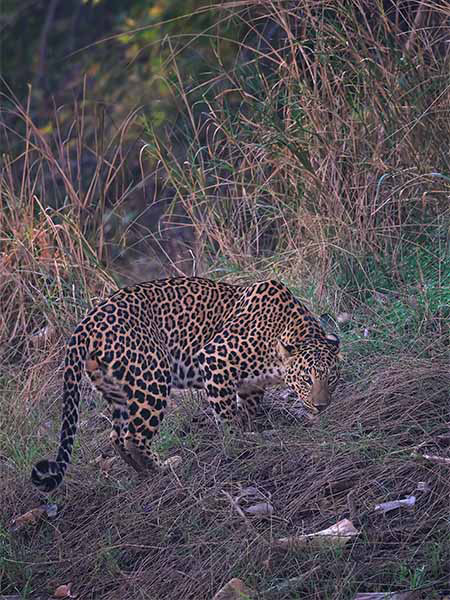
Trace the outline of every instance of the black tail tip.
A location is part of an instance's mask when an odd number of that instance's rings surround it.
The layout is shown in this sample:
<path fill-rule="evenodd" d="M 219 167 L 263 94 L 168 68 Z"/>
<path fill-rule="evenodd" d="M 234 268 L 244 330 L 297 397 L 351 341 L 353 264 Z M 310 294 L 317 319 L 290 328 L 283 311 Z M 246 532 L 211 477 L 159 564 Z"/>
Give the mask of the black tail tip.
<path fill-rule="evenodd" d="M 63 477 L 63 471 L 60 463 L 49 460 L 42 460 L 32 467 L 31 480 L 34 486 L 38 488 L 41 492 L 49 493 L 56 489 L 62 481 Z"/>

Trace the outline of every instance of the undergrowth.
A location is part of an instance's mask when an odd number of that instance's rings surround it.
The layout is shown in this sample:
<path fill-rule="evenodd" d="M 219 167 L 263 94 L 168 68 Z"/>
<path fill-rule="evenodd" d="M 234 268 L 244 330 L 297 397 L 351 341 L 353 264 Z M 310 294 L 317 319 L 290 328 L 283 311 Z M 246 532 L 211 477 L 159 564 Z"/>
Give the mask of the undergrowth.
<path fill-rule="evenodd" d="M 71 581 L 81 598 L 209 599 L 231 577 L 241 577 L 259 598 L 354 598 L 357 593 L 416 590 L 419 598 L 437 598 L 448 589 L 450 468 L 422 456 L 449 457 L 449 307 L 450 303 L 448 57 L 442 49 L 442 33 L 448 25 L 449 10 L 439 3 L 422 3 L 411 22 L 404 12 L 401 31 L 389 15 L 368 15 L 366 2 L 304 2 L 300 4 L 272 3 L 223 3 L 221 27 L 246 24 L 248 35 L 240 44 L 234 69 L 221 73 L 193 95 L 174 65 L 169 85 L 183 102 L 187 121 L 179 117 L 166 140 L 148 127 L 144 140 L 137 112 L 105 133 L 103 113 L 84 98 L 73 105 L 73 123 L 63 131 L 56 112 L 51 136 L 41 130 L 10 90 L 3 96 L 0 130 L 3 152 L 0 185 L 0 497 L 0 593 L 35 599 L 48 596 L 58 585 Z M 81 425 L 65 486 L 48 500 L 58 506 L 58 515 L 15 531 L 11 521 L 43 501 L 28 481 L 31 465 L 54 450 L 60 424 L 61 368 L 65 340 L 84 311 L 123 280 L 115 268 L 118 256 L 133 256 L 141 237 L 152 240 L 167 273 L 201 274 L 241 282 L 273 277 L 282 280 L 340 335 L 344 354 L 343 378 L 333 403 L 314 426 L 283 410 L 279 394 L 268 395 L 266 429 L 253 439 L 225 440 L 213 423 L 186 434 L 184 425 L 199 407 L 196 396 L 175 399 L 157 445 L 162 455 L 182 454 L 181 470 L 141 480 L 119 460 L 109 461 L 108 418 L 100 401 L 85 389 Z M 289 551 L 274 550 L 273 539 L 321 530 L 344 518 L 351 519 L 359 534 L 343 547 Z M 249 485 L 262 490 L 274 508 L 270 516 L 243 518 L 229 499 Z M 375 504 L 415 496 L 415 508 L 382 513 Z M 160 193 L 167 211 L 146 230 L 140 216 L 156 204 Z M 150 177 L 155 193 L 132 211 L 128 200 Z M 178 245 L 164 244 L 167 230 L 189 232 Z M 140 145 L 138 176 L 128 173 L 127 161 Z M 140 279 L 130 257 L 124 275 Z M 139 264 L 156 262 L 154 249 Z"/>
<path fill-rule="evenodd" d="M 14 517 L 40 502 L 27 477 L 36 453 L 48 452 L 49 436 L 56 439 L 56 431 L 46 423 L 58 423 L 54 405 L 45 401 L 46 389 L 37 392 L 32 412 L 39 416 L 30 432 L 30 403 L 25 396 L 3 396 L 3 406 L 18 419 L 13 433 L 22 445 L 27 439 L 34 450 L 19 460 L 12 453 L 2 463 L 2 588 L 6 594 L 28 589 L 29 599 L 72 580 L 84 598 L 211 598 L 216 590 L 234 575 L 241 578 L 264 598 L 352 598 L 358 591 L 403 591 L 417 588 L 423 597 L 434 598 L 439 589 L 445 589 L 450 548 L 448 541 L 449 466 L 434 464 L 420 457 L 423 453 L 444 455 L 448 446 L 448 361 L 426 361 L 407 353 L 396 364 L 383 358 L 360 358 L 361 374 L 341 384 L 334 402 L 320 423 L 312 425 L 284 420 L 268 401 L 268 429 L 253 438 L 234 439 L 222 447 L 221 434 L 212 424 L 186 438 L 178 436 L 170 416 L 159 445 L 164 454 L 182 454 L 183 464 L 175 473 L 140 480 L 118 459 L 104 472 L 101 461 L 102 453 L 109 454 L 106 423 L 94 415 L 99 411 L 84 406 L 78 448 L 64 488 L 48 500 L 58 505 L 59 516 L 15 532 L 9 528 Z M 274 539 L 323 529 L 344 518 L 350 518 L 360 534 L 342 548 L 288 551 L 274 549 Z M 243 519 L 223 493 L 233 496 L 252 485 L 268 497 L 274 512 L 268 517 Z M 375 505 L 413 495 L 416 506 L 387 513 L 375 510 Z"/>
<path fill-rule="evenodd" d="M 195 106 L 190 106 L 190 90 L 178 79 L 176 91 L 184 101 L 190 117 L 180 135 L 187 149 L 181 156 L 174 145 L 149 131 L 148 155 L 161 167 L 161 176 L 175 191 L 174 211 L 181 205 L 195 225 L 196 241 L 219 273 L 247 270 L 278 272 L 293 280 L 301 278 L 303 289 L 313 280 L 318 297 L 338 283 L 338 289 L 349 289 L 356 300 L 366 301 L 366 289 L 378 283 L 372 272 L 389 272 L 389 287 L 401 286 L 404 257 L 425 245 L 430 255 L 443 260 L 448 256 L 448 229 L 449 157 L 445 145 L 450 133 L 445 115 L 448 107 L 448 59 L 439 49 L 440 38 L 436 29 L 409 25 L 410 44 L 405 44 L 391 19 L 367 18 L 365 2 L 306 2 L 297 8 L 283 9 L 280 3 L 266 2 L 262 14 L 279 32 L 271 47 L 261 32 L 259 42 L 268 45 L 266 60 L 260 60 L 254 45 L 244 43 L 241 51 L 251 58 L 246 63 L 238 62 L 234 70 L 223 74 L 221 85 L 206 89 L 198 110 L 204 108 L 203 118 L 196 118 Z M 440 16 L 424 11 L 423 20 Z M 249 17 L 244 8 L 235 18 Z"/>

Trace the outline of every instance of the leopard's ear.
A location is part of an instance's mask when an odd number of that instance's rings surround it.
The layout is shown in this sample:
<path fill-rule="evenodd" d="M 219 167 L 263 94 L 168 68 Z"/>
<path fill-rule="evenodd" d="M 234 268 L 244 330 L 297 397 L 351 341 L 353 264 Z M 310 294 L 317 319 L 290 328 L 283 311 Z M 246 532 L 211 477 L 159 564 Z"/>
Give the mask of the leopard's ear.
<path fill-rule="evenodd" d="M 284 343 L 277 339 L 276 350 L 283 363 L 286 364 L 291 360 L 294 348 L 290 345 Z"/>

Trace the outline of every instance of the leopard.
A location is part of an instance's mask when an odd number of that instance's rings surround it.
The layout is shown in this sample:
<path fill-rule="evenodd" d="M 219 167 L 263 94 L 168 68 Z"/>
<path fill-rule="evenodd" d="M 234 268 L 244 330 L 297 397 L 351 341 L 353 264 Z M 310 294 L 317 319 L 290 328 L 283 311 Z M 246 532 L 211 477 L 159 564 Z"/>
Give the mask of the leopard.
<path fill-rule="evenodd" d="M 104 398 L 111 414 L 111 442 L 117 454 L 137 472 L 163 470 L 174 466 L 180 457 L 162 460 L 151 447 L 165 415 L 171 389 L 204 389 L 211 410 L 220 423 L 241 431 L 245 420 L 252 421 L 260 411 L 265 389 L 270 384 L 284 384 L 299 399 L 307 414 L 316 417 L 329 405 L 340 376 L 340 341 L 337 335 L 325 332 L 318 318 L 282 283 L 274 279 L 245 284 L 231 283 L 198 277 L 173 277 L 145 282 L 121 288 L 92 308 L 75 329 L 66 346 L 63 375 L 63 407 L 59 447 L 55 460 L 45 459 L 34 465 L 31 476 L 32 483 L 42 492 L 50 493 L 60 485 L 71 462 L 73 446 L 78 424 L 82 376 L 86 375 L 94 387 Z"/>

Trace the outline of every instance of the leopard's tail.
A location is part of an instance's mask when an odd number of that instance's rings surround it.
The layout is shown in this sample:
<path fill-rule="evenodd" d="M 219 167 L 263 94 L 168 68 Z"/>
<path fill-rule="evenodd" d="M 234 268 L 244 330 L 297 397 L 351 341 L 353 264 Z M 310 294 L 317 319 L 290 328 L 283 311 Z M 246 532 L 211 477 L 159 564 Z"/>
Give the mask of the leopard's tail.
<path fill-rule="evenodd" d="M 63 410 L 59 449 L 55 460 L 43 460 L 34 465 L 31 475 L 32 482 L 40 491 L 49 493 L 56 489 L 61 483 L 65 473 L 71 461 L 71 455 L 79 417 L 80 387 L 82 368 L 86 355 L 86 349 L 77 347 L 69 342 L 69 346 L 66 353 L 63 390 Z"/>

